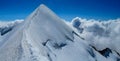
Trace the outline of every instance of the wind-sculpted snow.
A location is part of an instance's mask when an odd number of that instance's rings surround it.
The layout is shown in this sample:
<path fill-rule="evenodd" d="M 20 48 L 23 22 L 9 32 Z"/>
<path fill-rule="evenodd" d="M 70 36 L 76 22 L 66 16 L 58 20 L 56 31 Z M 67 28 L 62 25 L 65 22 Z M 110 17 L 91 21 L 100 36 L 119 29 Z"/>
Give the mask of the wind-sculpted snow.
<path fill-rule="evenodd" d="M 115 46 L 114 45 L 105 49 L 104 48 L 110 45 L 104 46 L 104 42 L 102 46 L 100 44 L 96 45 L 97 43 L 97 41 L 95 41 L 94 37 L 98 36 L 101 37 L 110 37 L 109 33 L 111 34 L 112 31 L 108 32 L 106 32 L 108 31 L 103 29 L 105 29 L 105 27 L 99 24 L 96 24 L 100 22 L 94 22 L 93 20 L 93 24 L 90 24 L 84 21 L 83 22 L 79 22 L 79 18 L 76 19 L 74 23 L 74 21 L 71 22 L 74 24 L 73 26 L 69 23 L 64 21 L 60 18 L 57 15 L 44 5 L 42 4 L 31 14 L 23 21 L 21 23 L 14 25 L 11 26 L 12 28 L 13 27 L 11 31 L 9 31 L 5 29 L 5 34 L 3 34 L 0 45 L 0 61 L 119 61 L 120 59 L 119 54 L 119 50 L 114 49 L 110 49 L 114 47 L 118 48 Z M 103 49 L 98 50 L 100 45 Z M 103 24 L 107 27 L 108 27 L 107 23 Z M 99 31 L 99 32 L 96 30 L 97 28 Z M 104 32 L 102 35 L 101 32 Z M 78 30 L 74 29 L 77 28 Z M 91 42 L 94 41 L 95 43 Z M 114 27 L 116 27 L 115 24 Z M 117 30 L 118 29 L 114 30 L 117 31 Z M 107 33 L 109 35 L 106 35 Z M 10 28 L 10 26 L 9 27 L 7 28 Z M 107 29 L 109 30 L 110 28 Z M 90 38 L 92 37 L 93 39 Z M 99 44 L 99 39 L 98 42 Z M 112 24 L 111 26 L 113 26 Z M 105 32 L 106 34 L 104 34 Z M 117 51 L 114 51 L 115 50 Z"/>

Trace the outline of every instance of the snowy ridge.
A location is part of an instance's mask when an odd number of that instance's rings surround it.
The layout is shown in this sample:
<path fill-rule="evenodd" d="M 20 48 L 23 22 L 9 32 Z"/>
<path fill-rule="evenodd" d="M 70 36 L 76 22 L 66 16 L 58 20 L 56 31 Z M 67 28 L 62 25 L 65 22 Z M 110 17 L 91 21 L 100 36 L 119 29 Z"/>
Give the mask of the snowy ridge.
<path fill-rule="evenodd" d="M 81 38 L 85 36 L 81 34 L 82 33 L 85 31 L 83 29 L 79 27 L 82 23 L 77 23 L 77 27 L 75 22 L 74 25 L 74 26 L 81 29 L 78 29 L 78 33 L 77 30 L 73 27 L 71 27 L 71 25 L 62 20 L 57 15 L 44 5 L 42 4 L 31 14 L 20 24 L 16 26 L 13 30 L 8 33 L 7 36 L 1 41 L 4 41 L 5 42 L 0 45 L 0 61 L 119 61 L 120 59 L 119 55 L 115 51 L 108 49 L 107 48 L 104 53 L 103 51 L 103 55 L 98 51 L 97 50 L 96 46 L 90 44 L 86 37 L 85 38 Z M 79 22 L 79 20 L 76 20 L 76 22 Z M 79 34 L 79 30 L 81 30 L 81 31 Z M 106 56 L 104 56 L 105 53 Z M 107 53 L 106 51 L 107 50 Z"/>

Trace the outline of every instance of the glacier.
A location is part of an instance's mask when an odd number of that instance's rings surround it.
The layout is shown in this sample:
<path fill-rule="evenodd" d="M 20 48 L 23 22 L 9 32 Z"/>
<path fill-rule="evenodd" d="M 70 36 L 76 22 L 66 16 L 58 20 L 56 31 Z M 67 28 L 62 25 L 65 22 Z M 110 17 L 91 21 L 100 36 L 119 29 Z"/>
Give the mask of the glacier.
<path fill-rule="evenodd" d="M 119 24 L 120 22 L 119 20 L 107 22 L 101 22 L 92 20 L 86 21 L 88 20 L 82 19 L 77 17 L 73 19 L 71 23 L 67 22 L 60 18 L 51 10 L 43 4 L 42 4 L 37 8 L 23 21 L 17 21 L 4 24 L 3 23 L 0 27 L 0 61 L 120 61 L 120 52 L 119 43 L 120 41 L 119 36 L 120 36 L 119 32 L 120 26 L 115 24 Z M 115 29 L 111 29 L 112 26 Z"/>

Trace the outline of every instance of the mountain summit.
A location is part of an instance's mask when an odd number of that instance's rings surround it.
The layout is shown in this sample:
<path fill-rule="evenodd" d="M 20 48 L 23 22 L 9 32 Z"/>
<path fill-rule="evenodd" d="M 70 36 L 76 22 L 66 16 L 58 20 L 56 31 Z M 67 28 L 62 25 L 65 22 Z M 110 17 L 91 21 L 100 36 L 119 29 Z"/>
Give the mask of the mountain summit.
<path fill-rule="evenodd" d="M 73 42 L 73 30 L 62 20 L 53 12 L 48 8 L 44 5 L 43 4 L 41 5 L 31 14 L 27 18 L 23 23 L 18 26 L 11 31 L 8 35 L 8 37 L 6 37 L 7 41 L 5 42 L 4 43 L 0 48 L 0 60 L 3 61 L 19 61 L 17 60 L 22 61 L 48 61 L 52 59 L 51 57 L 50 59 L 51 55 L 54 55 L 52 50 L 56 49 L 60 49 L 64 46 L 65 46 L 68 41 L 68 40 L 72 42 Z M 13 34 L 12 35 L 12 36 L 9 35 Z"/>
<path fill-rule="evenodd" d="M 31 14 L 25 19 L 26 20 L 17 25 L 9 31 L 3 35 L 1 37 L 2 42 L 0 42 L 0 61 L 111 61 L 109 60 L 117 61 L 115 60 L 119 61 L 120 60 L 118 56 L 120 54 L 108 48 L 104 49 L 105 50 L 99 51 L 97 50 L 96 46 L 94 46 L 90 45 L 90 43 L 80 36 L 79 29 L 78 30 L 78 31 L 73 27 L 66 22 L 64 21 L 60 18 L 51 10 L 44 5 L 42 4 Z M 76 22 L 73 22 L 75 26 L 76 25 L 78 26 L 75 28 L 79 28 L 80 24 L 76 24 Z M 79 22 L 79 20 L 76 21 Z"/>

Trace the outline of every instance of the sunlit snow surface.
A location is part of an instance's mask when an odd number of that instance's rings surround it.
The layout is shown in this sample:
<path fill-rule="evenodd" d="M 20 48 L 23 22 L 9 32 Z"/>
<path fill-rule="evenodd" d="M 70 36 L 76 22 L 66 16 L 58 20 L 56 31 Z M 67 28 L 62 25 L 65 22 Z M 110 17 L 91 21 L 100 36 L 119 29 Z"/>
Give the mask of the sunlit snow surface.
<path fill-rule="evenodd" d="M 23 21 L 7 22 L 0 22 L 1 23 L 0 28 L 0 33 L 2 33 L 0 36 L 0 61 L 120 61 L 120 47 L 119 49 L 120 43 L 120 37 L 119 39 L 120 33 L 120 23 L 119 19 L 112 21 L 100 21 L 102 22 L 91 20 L 87 21 L 86 19 L 76 18 L 70 23 L 68 22 L 66 22 L 57 16 L 57 15 L 44 5 L 42 4 L 31 14 Z"/>

